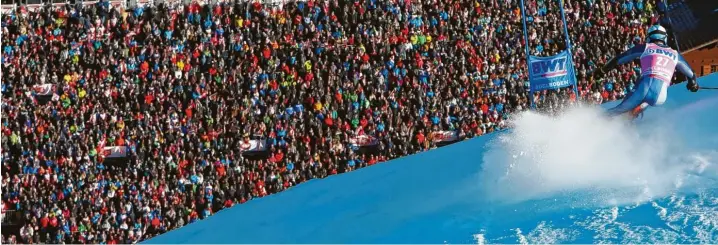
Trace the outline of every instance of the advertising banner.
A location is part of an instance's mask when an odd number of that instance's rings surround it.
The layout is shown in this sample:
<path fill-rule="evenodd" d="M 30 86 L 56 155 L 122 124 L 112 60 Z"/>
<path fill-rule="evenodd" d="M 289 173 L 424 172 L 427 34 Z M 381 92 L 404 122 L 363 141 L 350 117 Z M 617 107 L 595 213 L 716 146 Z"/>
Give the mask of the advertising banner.
<path fill-rule="evenodd" d="M 240 142 L 240 147 L 242 151 L 242 152 L 247 153 L 259 152 L 266 151 L 267 147 L 266 140 L 252 139 L 253 140 L 248 140 Z"/>
<path fill-rule="evenodd" d="M 531 71 L 530 84 L 532 91 L 537 91 L 562 88 L 576 84 L 572 60 L 567 50 L 566 50 L 556 55 L 548 57 L 544 57 L 530 56 L 530 67 Z"/>
<path fill-rule="evenodd" d="M 437 132 L 432 132 L 431 136 L 434 142 L 453 142 L 458 140 L 458 133 L 455 131 L 435 131 Z"/>
<path fill-rule="evenodd" d="M 117 158 L 126 158 L 128 155 L 126 146 L 111 146 L 107 147 L 103 147 L 103 154 L 104 158 L 108 159 Z"/>
<path fill-rule="evenodd" d="M 351 145 L 362 147 L 365 146 L 371 146 L 376 145 L 379 143 L 377 138 L 373 136 L 367 135 L 359 135 L 349 139 Z"/>

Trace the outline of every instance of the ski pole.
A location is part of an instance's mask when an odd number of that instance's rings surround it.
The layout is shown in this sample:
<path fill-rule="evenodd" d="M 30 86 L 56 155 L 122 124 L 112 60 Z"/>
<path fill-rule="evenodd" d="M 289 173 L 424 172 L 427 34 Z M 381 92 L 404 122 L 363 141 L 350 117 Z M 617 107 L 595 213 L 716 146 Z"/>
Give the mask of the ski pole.
<path fill-rule="evenodd" d="M 699 89 L 714 90 L 718 90 L 718 87 L 700 87 Z"/>

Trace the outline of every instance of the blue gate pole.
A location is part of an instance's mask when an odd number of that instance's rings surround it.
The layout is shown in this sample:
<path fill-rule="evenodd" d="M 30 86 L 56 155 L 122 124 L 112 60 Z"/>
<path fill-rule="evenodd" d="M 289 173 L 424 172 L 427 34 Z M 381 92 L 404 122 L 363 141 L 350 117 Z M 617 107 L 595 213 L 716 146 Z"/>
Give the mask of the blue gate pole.
<path fill-rule="evenodd" d="M 531 102 L 531 108 L 535 110 L 534 96 L 534 92 L 531 85 L 532 72 L 531 65 L 529 42 L 527 30 L 525 9 L 524 0 L 521 0 L 521 6 L 522 20 L 524 36 L 525 47 L 527 67 L 528 72 L 529 88 L 530 94 L 529 92 L 530 97 L 529 98 Z"/>

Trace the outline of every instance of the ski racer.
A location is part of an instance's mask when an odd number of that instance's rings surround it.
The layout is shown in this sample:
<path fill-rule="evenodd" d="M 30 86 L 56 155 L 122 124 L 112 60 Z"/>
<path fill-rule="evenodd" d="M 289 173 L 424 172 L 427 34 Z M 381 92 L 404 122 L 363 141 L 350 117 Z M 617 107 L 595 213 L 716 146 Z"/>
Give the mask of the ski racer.
<path fill-rule="evenodd" d="M 687 87 L 690 91 L 695 92 L 699 90 L 695 74 L 682 56 L 675 50 L 667 46 L 667 34 L 665 28 L 660 25 L 652 25 L 647 32 L 647 43 L 634 46 L 634 47 L 612 59 L 604 66 L 593 72 L 594 78 L 599 79 L 616 66 L 630 62 L 636 58 L 640 58 L 641 71 L 641 75 L 633 92 L 629 93 L 620 104 L 615 107 L 608 110 L 609 116 L 621 115 L 625 113 L 630 113 L 631 118 L 634 119 L 644 111 L 648 106 L 659 106 L 663 104 L 667 97 L 667 87 L 671 84 L 671 80 L 676 69 L 685 75 L 688 79 Z"/>

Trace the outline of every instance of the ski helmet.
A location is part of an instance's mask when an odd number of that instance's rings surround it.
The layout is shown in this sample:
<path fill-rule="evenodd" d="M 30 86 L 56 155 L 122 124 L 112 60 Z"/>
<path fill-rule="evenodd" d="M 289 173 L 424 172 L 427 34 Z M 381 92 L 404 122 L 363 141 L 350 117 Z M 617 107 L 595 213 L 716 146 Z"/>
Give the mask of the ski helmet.
<path fill-rule="evenodd" d="M 667 33 L 665 29 L 665 28 L 660 25 L 657 24 L 650 27 L 647 32 L 647 42 L 651 42 L 660 41 L 664 43 L 664 44 L 667 43 Z"/>

